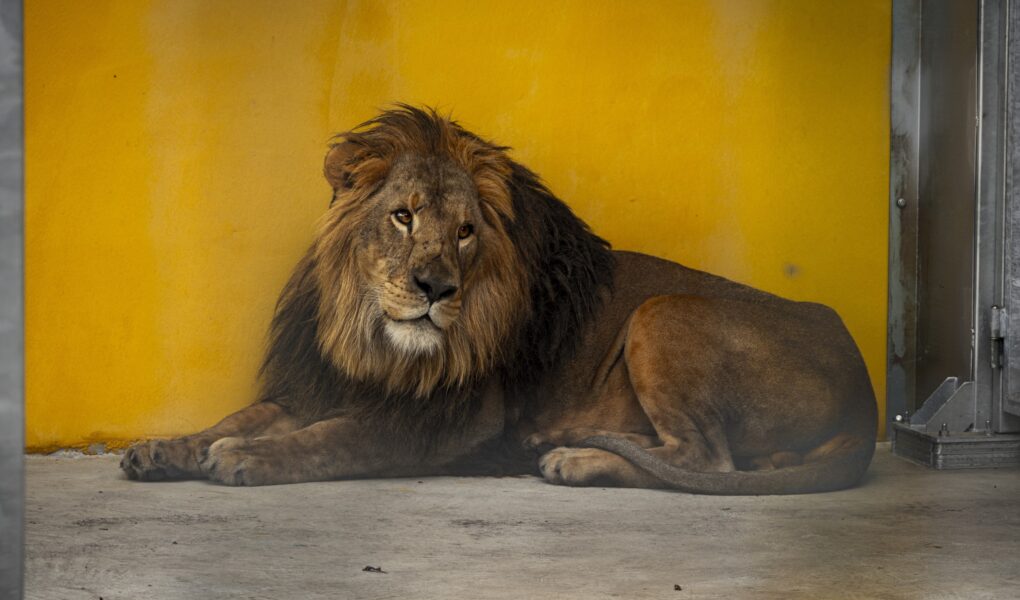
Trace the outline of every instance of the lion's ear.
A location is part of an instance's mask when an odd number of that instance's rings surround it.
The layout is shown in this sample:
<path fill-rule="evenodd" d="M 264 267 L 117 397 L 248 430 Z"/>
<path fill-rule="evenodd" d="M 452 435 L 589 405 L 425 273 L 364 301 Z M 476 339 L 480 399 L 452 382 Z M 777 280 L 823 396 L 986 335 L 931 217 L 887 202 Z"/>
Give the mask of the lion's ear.
<path fill-rule="evenodd" d="M 354 184 L 352 172 L 353 164 L 352 158 L 359 149 L 358 145 L 351 142 L 342 142 L 332 146 L 325 157 L 324 172 L 325 177 L 336 193 L 349 190 Z"/>

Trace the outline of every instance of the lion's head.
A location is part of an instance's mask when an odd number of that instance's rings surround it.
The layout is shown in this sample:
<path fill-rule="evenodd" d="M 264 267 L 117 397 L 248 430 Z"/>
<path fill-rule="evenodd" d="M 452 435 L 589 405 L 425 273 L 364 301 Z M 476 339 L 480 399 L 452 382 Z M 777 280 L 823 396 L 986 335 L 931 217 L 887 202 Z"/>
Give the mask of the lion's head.
<path fill-rule="evenodd" d="M 357 379 L 386 382 L 386 387 L 426 393 L 438 385 L 463 385 L 476 374 L 488 372 L 499 361 L 507 339 L 529 313 L 528 278 L 505 228 L 516 219 L 508 183 L 512 165 L 502 149 L 482 141 L 434 113 L 407 108 L 391 111 L 342 136 L 326 156 L 324 171 L 335 195 L 321 226 L 314 250 L 320 289 L 320 346 L 335 365 Z"/>
<path fill-rule="evenodd" d="M 509 158 L 507 148 L 489 143 L 435 112 L 402 105 L 337 137 L 326 157 L 324 172 L 334 196 L 311 249 L 282 295 L 273 327 L 273 340 L 264 369 L 271 379 L 306 377 L 310 371 L 295 364 L 310 357 L 309 337 L 323 360 L 343 378 L 381 388 L 385 393 L 423 397 L 441 389 L 464 389 L 501 370 L 505 379 L 535 377 L 575 344 L 580 329 L 597 306 L 599 290 L 610 282 L 612 258 L 604 241 L 598 238 L 540 183 L 535 175 Z M 329 387 L 305 382 L 296 394 Z"/>

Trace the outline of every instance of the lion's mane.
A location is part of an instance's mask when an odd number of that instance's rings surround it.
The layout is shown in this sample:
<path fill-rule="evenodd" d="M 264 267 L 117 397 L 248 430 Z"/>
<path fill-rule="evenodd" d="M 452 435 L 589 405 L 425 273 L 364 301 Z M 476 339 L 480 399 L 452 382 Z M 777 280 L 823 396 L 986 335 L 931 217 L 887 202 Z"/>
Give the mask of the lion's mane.
<path fill-rule="evenodd" d="M 606 242 L 597 236 L 542 184 L 534 173 L 509 158 L 506 148 L 484 140 L 432 110 L 400 105 L 338 137 L 332 148 L 342 150 L 347 158 L 341 165 L 327 163 L 327 176 L 346 184 L 336 192 L 315 239 L 282 292 L 271 326 L 269 347 L 261 370 L 262 400 L 277 402 L 310 421 L 337 414 L 348 414 L 388 427 L 413 430 L 419 434 L 436 434 L 464 423 L 477 405 L 481 384 L 496 377 L 513 398 L 528 398 L 528 388 L 572 353 L 612 282 L 613 259 Z M 487 241 L 485 258 L 465 275 L 464 304 L 456 326 L 449 331 L 444 351 L 411 358 L 382 343 L 379 315 L 373 312 L 362 276 L 354 264 L 354 245 L 372 196 L 382 185 L 392 164 L 404 153 L 453 160 L 472 177 L 479 194 L 483 216 L 498 233 L 498 239 Z"/>

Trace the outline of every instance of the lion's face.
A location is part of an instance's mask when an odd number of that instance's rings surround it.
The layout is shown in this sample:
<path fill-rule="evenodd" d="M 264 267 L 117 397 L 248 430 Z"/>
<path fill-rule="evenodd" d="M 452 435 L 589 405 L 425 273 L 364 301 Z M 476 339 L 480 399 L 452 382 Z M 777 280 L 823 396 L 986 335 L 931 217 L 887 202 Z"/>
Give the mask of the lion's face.
<path fill-rule="evenodd" d="M 481 213 L 477 190 L 468 174 L 456 164 L 440 158 L 404 155 L 395 162 L 384 184 L 369 200 L 370 210 L 361 217 L 364 230 L 355 244 L 359 268 L 364 275 L 369 299 L 377 304 L 379 322 L 386 338 L 396 350 L 410 355 L 439 352 L 448 333 L 460 317 L 464 297 L 471 294 L 470 274 L 486 238 L 492 234 Z"/>
<path fill-rule="evenodd" d="M 318 346 L 334 365 L 353 378 L 424 396 L 439 386 L 459 386 L 486 376 L 506 358 L 512 336 L 531 313 L 529 277 L 507 228 L 515 219 L 508 182 L 511 164 L 503 149 L 484 142 L 437 116 L 409 110 L 386 113 L 363 130 L 344 134 L 345 141 L 333 146 L 326 158 L 325 174 L 334 190 L 334 200 L 322 222 L 313 248 L 314 270 L 319 296 Z"/>

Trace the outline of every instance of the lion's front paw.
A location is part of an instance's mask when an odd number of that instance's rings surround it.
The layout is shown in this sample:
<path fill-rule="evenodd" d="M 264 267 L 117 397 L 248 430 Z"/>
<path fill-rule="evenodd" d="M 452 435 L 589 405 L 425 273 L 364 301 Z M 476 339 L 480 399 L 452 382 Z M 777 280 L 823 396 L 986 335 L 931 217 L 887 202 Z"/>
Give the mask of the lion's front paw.
<path fill-rule="evenodd" d="M 126 451 L 120 463 L 122 469 L 130 479 L 145 481 L 157 481 L 165 479 L 177 479 L 193 477 L 200 475 L 191 445 L 183 438 L 173 440 L 154 440 L 135 444 Z"/>
<path fill-rule="evenodd" d="M 260 462 L 248 446 L 248 440 L 236 437 L 227 437 L 214 442 L 203 454 L 200 462 L 200 466 L 203 472 L 210 480 L 233 486 L 244 486 L 263 485 L 267 483 L 263 473 L 264 469 L 260 468 Z"/>
<path fill-rule="evenodd" d="M 545 453 L 539 460 L 539 469 L 544 478 L 551 483 L 576 486 L 594 485 L 611 483 L 611 472 L 616 456 L 599 449 L 585 448 L 572 448 L 560 447 Z"/>

